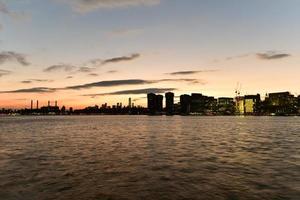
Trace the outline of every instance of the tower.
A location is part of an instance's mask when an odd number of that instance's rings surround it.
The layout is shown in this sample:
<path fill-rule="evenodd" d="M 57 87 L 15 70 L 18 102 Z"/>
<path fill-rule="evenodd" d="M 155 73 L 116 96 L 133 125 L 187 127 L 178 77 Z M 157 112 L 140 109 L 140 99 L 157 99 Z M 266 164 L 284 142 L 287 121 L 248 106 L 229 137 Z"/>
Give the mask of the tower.
<path fill-rule="evenodd" d="M 132 101 L 130 97 L 128 100 L 128 107 L 131 108 L 132 106 L 132 102 L 131 104 Z"/>
<path fill-rule="evenodd" d="M 168 115 L 172 115 L 174 111 L 174 93 L 170 92 L 169 92 L 165 94 L 166 102 L 166 112 Z"/>

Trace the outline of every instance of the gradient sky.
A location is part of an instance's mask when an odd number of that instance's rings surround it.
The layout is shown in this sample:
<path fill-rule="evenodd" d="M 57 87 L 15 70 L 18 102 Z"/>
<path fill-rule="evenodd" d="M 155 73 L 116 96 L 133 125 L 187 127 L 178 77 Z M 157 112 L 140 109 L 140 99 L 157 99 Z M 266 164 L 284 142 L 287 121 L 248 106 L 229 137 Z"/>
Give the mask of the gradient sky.
<path fill-rule="evenodd" d="M 174 91 L 176 95 L 195 92 L 216 96 L 233 96 L 237 83 L 241 83 L 242 94 L 251 94 L 282 91 L 289 91 L 295 94 L 300 94 L 300 11 L 300 0 L 295 0 L 0 0 L 0 107 L 20 108 L 29 107 L 31 99 L 39 99 L 41 105 L 46 104 L 47 100 L 58 100 L 61 105 L 77 107 L 106 103 L 113 104 L 120 102 L 127 104 L 128 97 L 132 97 L 137 105 L 145 105 L 147 92 L 152 91 L 157 92 Z"/>

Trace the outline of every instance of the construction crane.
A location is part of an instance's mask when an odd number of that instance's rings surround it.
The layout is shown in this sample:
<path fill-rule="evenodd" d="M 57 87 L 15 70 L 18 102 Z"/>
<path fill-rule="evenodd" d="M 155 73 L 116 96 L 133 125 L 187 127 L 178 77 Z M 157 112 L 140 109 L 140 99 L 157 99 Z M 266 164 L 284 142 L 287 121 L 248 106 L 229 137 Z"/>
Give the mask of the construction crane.
<path fill-rule="evenodd" d="M 238 82 L 236 87 L 235 90 L 235 96 L 236 106 L 236 110 L 237 114 L 242 114 L 240 110 L 240 105 L 241 107 L 240 102 L 241 98 L 242 100 L 241 96 L 241 92 L 242 84 L 239 82 Z"/>

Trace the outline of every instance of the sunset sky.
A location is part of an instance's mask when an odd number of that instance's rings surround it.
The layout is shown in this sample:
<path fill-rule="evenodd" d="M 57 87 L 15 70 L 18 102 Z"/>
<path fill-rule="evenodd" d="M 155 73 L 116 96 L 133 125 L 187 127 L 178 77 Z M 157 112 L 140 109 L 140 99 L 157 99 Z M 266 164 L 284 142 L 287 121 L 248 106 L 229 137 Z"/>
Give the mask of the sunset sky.
<path fill-rule="evenodd" d="M 0 0 L 0 108 L 18 108 L 29 107 L 31 99 L 40 101 L 40 105 L 45 105 L 48 100 L 58 100 L 60 106 L 80 108 L 97 104 L 122 102 L 126 105 L 130 96 L 139 105 L 146 105 L 146 92 L 164 93 L 172 90 L 176 96 L 185 93 L 197 92 L 216 97 L 227 96 L 233 97 L 237 83 L 241 84 L 242 94 L 264 94 L 268 92 L 289 91 L 296 95 L 300 95 L 300 0 L 294 0 Z"/>

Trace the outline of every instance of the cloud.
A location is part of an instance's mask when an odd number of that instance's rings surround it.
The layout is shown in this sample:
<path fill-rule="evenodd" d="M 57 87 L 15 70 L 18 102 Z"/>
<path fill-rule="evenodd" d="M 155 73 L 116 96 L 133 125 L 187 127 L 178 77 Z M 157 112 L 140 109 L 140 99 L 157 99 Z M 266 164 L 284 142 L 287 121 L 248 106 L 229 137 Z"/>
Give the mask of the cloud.
<path fill-rule="evenodd" d="M 51 93 L 56 91 L 56 89 L 54 88 L 40 87 L 37 87 L 33 88 L 23 89 L 8 91 L 1 91 L 0 93 Z"/>
<path fill-rule="evenodd" d="M 66 79 L 72 79 L 74 77 L 72 76 L 67 76 Z"/>
<path fill-rule="evenodd" d="M 109 74 L 117 73 L 119 71 L 115 70 L 110 70 L 106 72 Z"/>
<path fill-rule="evenodd" d="M 247 56 L 251 56 L 251 54 L 244 54 L 240 55 L 228 57 L 225 59 L 228 60 L 239 59 L 249 57 Z"/>
<path fill-rule="evenodd" d="M 70 86 L 63 89 L 71 89 L 75 90 L 84 89 L 88 89 L 94 87 L 109 87 L 125 85 L 139 85 L 153 83 L 150 81 L 139 79 L 129 79 L 125 80 L 116 80 L 104 81 L 96 82 L 80 85 Z"/>
<path fill-rule="evenodd" d="M 45 72 L 49 72 L 62 71 L 60 70 L 67 72 L 69 72 L 75 69 L 77 67 L 67 64 L 57 64 L 59 65 L 54 65 L 50 66 L 43 70 Z"/>
<path fill-rule="evenodd" d="M 81 96 L 88 96 L 92 97 L 101 96 L 118 95 L 136 95 L 141 94 L 156 93 L 160 94 L 162 93 L 169 92 L 177 90 L 176 88 L 147 88 L 145 89 L 126 90 L 123 90 L 109 93 L 91 94 L 86 94 Z"/>
<path fill-rule="evenodd" d="M 71 5 L 73 10 L 79 13 L 85 13 L 93 11 L 104 8 L 121 8 L 135 6 L 144 6 L 155 5 L 160 3 L 160 0 L 60 0 L 60 1 L 68 4 Z"/>
<path fill-rule="evenodd" d="M 292 56 L 290 55 L 292 54 L 280 53 L 279 53 L 275 51 L 268 51 L 270 52 L 262 53 L 257 53 L 256 55 L 259 59 L 268 60 L 276 59 L 280 59 L 288 57 Z"/>
<path fill-rule="evenodd" d="M 140 57 L 141 55 L 137 53 L 135 53 L 128 56 L 125 56 L 115 57 L 103 60 L 101 59 L 94 59 L 88 62 L 88 66 L 89 64 L 95 66 L 100 66 L 113 63 L 117 63 L 122 62 L 134 60 Z"/>
<path fill-rule="evenodd" d="M 89 73 L 95 70 L 95 68 L 87 67 L 80 67 L 78 70 L 78 72 L 87 73 Z"/>
<path fill-rule="evenodd" d="M 196 71 L 178 71 L 170 73 L 166 73 L 169 75 L 191 75 L 200 73 L 209 72 L 215 72 L 218 70 L 200 70 Z"/>
<path fill-rule="evenodd" d="M 123 80 L 113 80 L 96 82 L 79 85 L 70 86 L 61 88 L 53 88 L 41 87 L 26 89 L 22 89 L 10 91 L 4 91 L 0 92 L 1 93 L 42 93 L 53 92 L 59 90 L 76 90 L 89 89 L 95 87 L 112 87 L 116 86 L 135 85 L 139 85 L 152 84 L 164 82 L 186 82 L 194 84 L 196 83 L 203 84 L 201 85 L 206 84 L 206 82 L 202 80 L 196 79 L 165 79 L 153 80 L 133 79 L 127 79 Z M 156 91 L 157 94 L 160 91 Z"/>
<path fill-rule="evenodd" d="M 18 19 L 16 20 L 27 18 L 29 17 L 24 13 L 18 12 L 14 12 L 8 9 L 7 5 L 3 2 L 0 1 L 0 13 L 1 13 L 10 17 L 14 19 Z"/>
<path fill-rule="evenodd" d="M 87 75 L 94 77 L 96 77 L 100 75 L 96 73 L 95 73 L 91 73 Z"/>
<path fill-rule="evenodd" d="M 0 69 L 0 77 L 11 74 L 13 72 L 6 70 L 4 70 Z"/>
<path fill-rule="evenodd" d="M 152 84 L 164 82 L 188 82 L 194 84 L 198 83 L 201 84 L 205 84 L 207 83 L 203 80 L 197 79 L 165 79 L 153 80 L 133 79 L 126 79 L 124 80 L 114 80 L 104 81 L 89 83 L 81 85 L 76 85 L 63 88 L 61 88 L 62 90 L 66 89 L 67 90 L 74 90 L 87 89 L 95 87 L 112 87 L 116 86 L 133 85 L 139 85 Z"/>
<path fill-rule="evenodd" d="M 30 65 L 30 64 L 27 60 L 25 55 L 23 54 L 18 53 L 11 51 L 4 51 L 0 53 L 0 64 L 2 64 L 6 62 L 11 62 L 13 61 L 18 63 L 24 66 Z"/>
<path fill-rule="evenodd" d="M 28 84 L 32 83 L 33 82 L 53 82 L 53 80 L 45 79 L 29 79 L 27 80 L 21 81 L 21 83 Z"/>
<path fill-rule="evenodd" d="M 162 79 L 154 81 L 152 81 L 157 83 L 162 82 L 186 82 L 194 84 L 198 84 L 205 85 L 207 82 L 205 80 L 199 79 L 186 79 L 183 78 L 179 79 Z"/>

